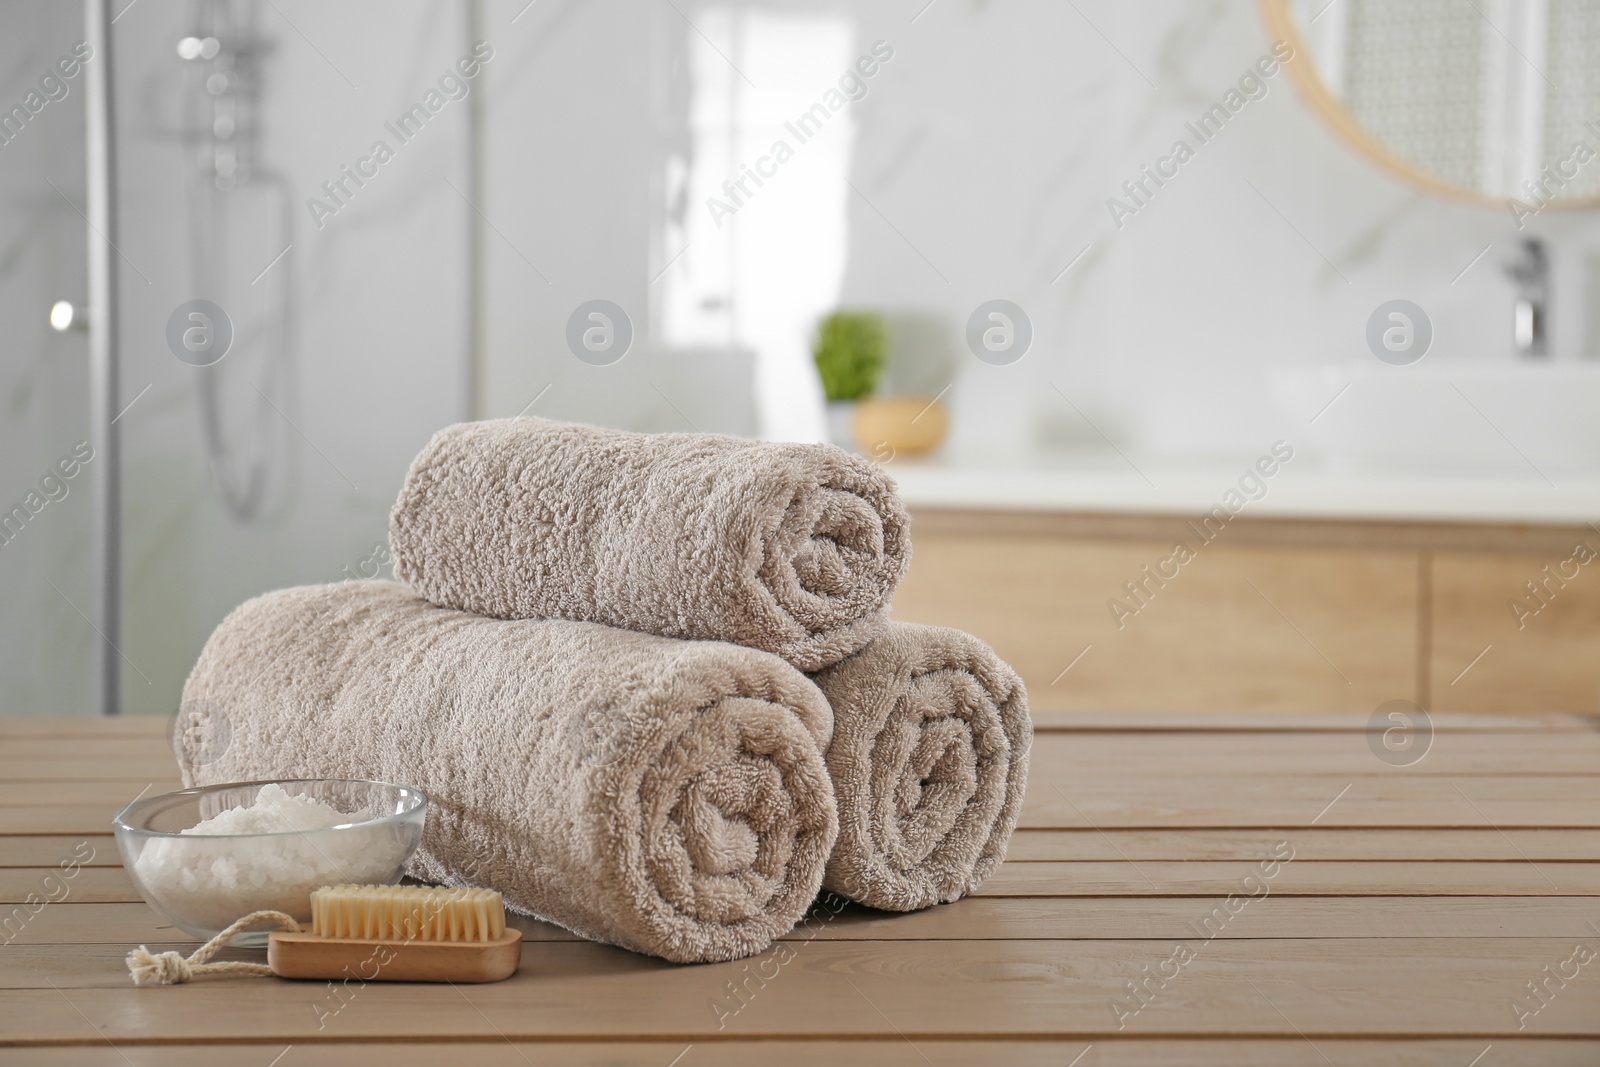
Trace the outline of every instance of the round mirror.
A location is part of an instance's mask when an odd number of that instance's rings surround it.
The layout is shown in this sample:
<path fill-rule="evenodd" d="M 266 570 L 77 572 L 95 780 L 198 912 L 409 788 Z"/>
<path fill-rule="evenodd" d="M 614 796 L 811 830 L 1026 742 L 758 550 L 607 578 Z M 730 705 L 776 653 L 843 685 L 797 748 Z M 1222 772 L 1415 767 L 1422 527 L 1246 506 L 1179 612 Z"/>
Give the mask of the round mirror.
<path fill-rule="evenodd" d="M 1600 202 L 1600 42 L 1600 5 L 1587 0 L 1260 0 L 1271 36 L 1294 45 L 1299 61 L 1285 64 L 1308 102 L 1345 139 L 1379 164 L 1428 190 L 1508 208 L 1518 224 L 1547 207 L 1593 206 Z"/>

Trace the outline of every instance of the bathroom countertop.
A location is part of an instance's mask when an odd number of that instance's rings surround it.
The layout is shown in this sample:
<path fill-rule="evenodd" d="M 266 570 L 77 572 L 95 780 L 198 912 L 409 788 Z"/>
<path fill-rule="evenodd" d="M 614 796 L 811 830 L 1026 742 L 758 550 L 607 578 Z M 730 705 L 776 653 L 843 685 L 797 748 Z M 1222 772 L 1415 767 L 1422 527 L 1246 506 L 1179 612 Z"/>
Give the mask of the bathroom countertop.
<path fill-rule="evenodd" d="M 530 917 L 512 920 L 525 933 L 520 971 L 501 983 L 457 985 L 381 981 L 295 982 L 249 974 L 207 974 L 180 988 L 134 988 L 124 958 L 132 946 L 188 954 L 198 948 L 140 899 L 109 832 L 111 816 L 134 795 L 178 787 L 165 717 L 0 719 L 0 783 L 16 801 L 0 805 L 0 887 L 7 945 L 0 958 L 0 1063 L 39 1065 L 383 1064 L 392 1067 L 642 1064 L 711 1067 L 811 1065 L 1195 1063 L 1264 1064 L 1532 1063 L 1570 1065 L 1600 1063 L 1600 982 L 1571 980 L 1543 1001 L 1525 987 L 1549 968 L 1575 968 L 1572 934 L 1585 936 L 1599 899 L 1596 720 L 1581 715 L 1432 713 L 1418 756 L 1375 745 L 1366 709 L 1307 715 L 1262 713 L 1114 714 L 1043 713 L 1036 717 L 1030 788 L 1005 861 L 976 895 L 911 914 L 824 907 L 780 941 L 747 959 L 682 967 L 595 943 Z M 227 948 L 222 959 L 261 963 L 265 949 Z"/>
<path fill-rule="evenodd" d="M 1113 453 L 1063 452 L 1022 456 L 997 455 L 891 461 L 886 468 L 898 481 L 902 497 L 911 507 L 1137 514 L 1182 514 L 1207 512 L 1232 489 L 1249 498 L 1239 513 L 1252 516 L 1360 520 L 1523 523 L 1561 525 L 1600 521 L 1600 474 L 1509 468 L 1485 475 L 1415 472 L 1382 473 L 1333 470 L 1310 456 L 1297 455 L 1263 480 L 1264 490 L 1245 478 L 1255 458 L 1178 459 Z"/>

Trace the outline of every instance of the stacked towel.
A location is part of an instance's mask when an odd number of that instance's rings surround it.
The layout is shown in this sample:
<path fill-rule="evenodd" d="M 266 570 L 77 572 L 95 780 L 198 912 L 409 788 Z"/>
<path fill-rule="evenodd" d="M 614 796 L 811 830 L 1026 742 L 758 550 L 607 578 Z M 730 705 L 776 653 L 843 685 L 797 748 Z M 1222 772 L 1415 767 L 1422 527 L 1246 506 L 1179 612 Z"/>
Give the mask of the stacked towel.
<path fill-rule="evenodd" d="M 178 751 L 186 785 L 270 778 L 353 777 L 401 782 L 420 787 L 432 802 L 413 874 L 439 883 L 491 885 L 516 909 L 546 918 L 584 936 L 680 962 L 722 961 L 759 952 L 794 926 L 814 900 L 837 829 L 833 794 L 821 754 L 832 730 L 829 708 L 814 684 L 777 657 L 720 642 L 687 642 L 563 620 L 499 621 L 434 606 L 394 582 L 351 582 L 279 591 L 251 600 L 230 614 L 211 637 L 184 689 L 185 704 L 203 715 L 225 715 L 232 742 L 221 754 Z"/>
<path fill-rule="evenodd" d="M 1026 783 L 1031 734 L 1025 690 L 1017 674 L 978 639 L 953 629 L 894 622 L 888 632 L 854 656 L 814 676 L 833 708 L 835 727 L 826 758 L 838 801 L 841 834 L 826 868 L 825 887 L 843 896 L 883 910 L 908 911 L 958 899 L 978 887 L 1001 863 L 1019 815 Z"/>
<path fill-rule="evenodd" d="M 958 631 L 890 622 L 889 600 L 909 561 L 908 516 L 879 468 L 832 446 L 761 443 L 714 435 L 641 435 L 527 418 L 450 426 L 414 460 L 390 519 L 397 583 L 370 582 L 287 590 L 243 604 L 212 635 L 184 691 L 195 714 L 225 714 L 233 742 L 223 753 L 179 749 L 186 783 L 289 777 L 370 777 L 418 785 L 433 803 L 413 875 L 498 888 L 510 905 L 593 938 L 682 962 L 723 960 L 759 952 L 801 918 L 820 885 L 878 909 L 911 910 L 968 894 L 1001 863 L 1023 799 L 1031 732 L 1022 682 L 984 643 Z"/>
<path fill-rule="evenodd" d="M 860 649 L 884 630 L 889 599 L 909 563 L 909 519 L 890 481 L 877 467 L 834 446 L 767 442 L 704 434 L 637 434 L 526 417 L 455 425 L 439 432 L 413 462 L 390 520 L 395 574 L 436 604 L 501 618 L 553 617 L 594 622 L 675 637 L 729 641 L 781 655 L 803 670 L 818 670 Z"/>

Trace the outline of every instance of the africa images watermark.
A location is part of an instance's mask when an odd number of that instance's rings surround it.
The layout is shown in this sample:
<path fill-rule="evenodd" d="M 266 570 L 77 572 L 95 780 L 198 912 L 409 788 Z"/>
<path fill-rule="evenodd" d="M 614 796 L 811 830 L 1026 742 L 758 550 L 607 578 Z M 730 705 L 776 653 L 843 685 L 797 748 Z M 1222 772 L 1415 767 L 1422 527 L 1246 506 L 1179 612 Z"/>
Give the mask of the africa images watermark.
<path fill-rule="evenodd" d="M 1196 940 L 1178 939 L 1169 954 L 1154 965 L 1146 964 L 1141 968 L 1140 977 L 1126 981 L 1127 998 L 1113 997 L 1108 1002 L 1118 1030 L 1124 1029 L 1129 1021 L 1155 1000 L 1160 991 L 1183 974 L 1185 968 L 1197 958 L 1199 948 L 1221 936 L 1233 920 L 1253 901 L 1270 896 L 1270 883 L 1295 856 L 1296 850 L 1287 839 L 1276 844 L 1267 858 L 1260 861 L 1240 881 L 1239 892 L 1230 893 L 1198 921 L 1185 923 Z"/>
<path fill-rule="evenodd" d="M 1540 614 L 1569 583 L 1581 576 L 1581 568 L 1600 558 L 1600 553 L 1586 540 L 1575 541 L 1569 556 L 1552 564 L 1546 563 L 1536 581 L 1531 579 L 1523 583 L 1527 598 L 1515 597 L 1508 600 L 1510 611 L 1516 619 L 1518 631 L 1526 628 L 1530 619 Z M 1600 533 L 1600 528 L 1590 522 L 1589 527 Z"/>
<path fill-rule="evenodd" d="M 73 46 L 70 54 L 57 59 L 53 67 L 40 77 L 37 89 L 30 88 L 20 103 L 0 113 L 0 146 L 6 146 L 19 136 L 28 123 L 51 103 L 65 100 L 70 92 L 70 82 L 82 71 L 82 66 L 94 58 L 93 47 L 81 40 Z"/>
<path fill-rule="evenodd" d="M 727 1020 L 736 1016 L 755 999 L 759 992 L 778 977 L 783 967 L 796 958 L 797 952 L 793 942 L 779 941 L 759 958 L 743 963 L 743 977 L 726 982 L 727 1001 L 720 998 L 709 1001 L 708 1005 L 719 1030 L 726 1026 Z M 809 933 L 805 941 L 813 941 L 827 923 L 841 911 L 849 901 L 831 892 L 821 895 L 796 929 L 805 928 Z"/>
<path fill-rule="evenodd" d="M 375 541 L 369 554 L 357 563 L 353 571 L 348 563 L 341 568 L 342 580 L 356 581 L 371 580 L 381 577 L 384 567 L 392 567 L 393 559 L 387 543 Z"/>
<path fill-rule="evenodd" d="M 50 904 L 66 899 L 71 891 L 70 881 L 77 875 L 83 866 L 95 859 L 95 848 L 86 841 L 81 841 L 72 853 L 43 876 L 37 889 L 29 893 L 23 902 L 0 920 L 0 929 L 5 935 L 0 944 L 8 944 L 18 936 L 34 918 Z"/>
<path fill-rule="evenodd" d="M 1219 101 L 1193 121 L 1184 123 L 1185 130 L 1194 140 L 1181 136 L 1175 140 L 1168 153 L 1157 158 L 1154 165 L 1142 164 L 1138 176 L 1123 183 L 1122 188 L 1126 201 L 1115 196 L 1108 198 L 1106 204 L 1112 222 L 1119 231 L 1126 223 L 1126 219 L 1137 214 L 1153 200 L 1157 192 L 1178 175 L 1182 166 L 1194 158 L 1200 149 L 1220 134 L 1228 122 L 1251 102 L 1265 98 L 1269 90 L 1267 80 L 1275 76 L 1282 66 L 1295 58 L 1295 49 L 1287 41 L 1278 41 L 1238 79 L 1237 88 L 1229 89 Z"/>
<path fill-rule="evenodd" d="M 375 140 L 368 154 L 357 159 L 353 168 L 347 164 L 342 166 L 337 176 L 324 182 L 321 189 L 328 199 L 307 198 L 306 205 L 318 230 L 323 229 L 328 219 L 348 206 L 358 191 L 379 174 L 381 167 L 395 158 L 399 149 L 413 140 L 432 117 L 440 113 L 449 102 L 465 100 L 471 91 L 470 83 L 494 56 L 494 49 L 485 41 L 474 43 L 473 50 L 440 76 L 437 87 L 428 89 L 420 101 L 407 109 L 394 121 L 385 123 L 385 128 L 395 137 L 397 144 L 393 147 L 384 139 Z"/>
<path fill-rule="evenodd" d="M 1528 200 L 1511 197 L 1507 199 L 1507 207 L 1519 230 L 1524 229 L 1526 220 L 1540 214 L 1569 183 L 1576 179 L 1583 167 L 1600 155 L 1587 141 L 1579 140 L 1573 143 L 1564 157 L 1542 167 L 1537 180 L 1529 179 L 1523 181 L 1521 188 Z M 1582 128 L 1600 139 L 1600 125 L 1589 119 Z"/>
<path fill-rule="evenodd" d="M 1575 942 L 1570 954 L 1553 964 L 1545 964 L 1539 975 L 1524 982 L 1525 996 L 1509 998 L 1509 1005 L 1520 1030 L 1525 1029 L 1529 1020 L 1538 1016 L 1546 1006 L 1553 1002 L 1566 985 L 1580 977 L 1584 968 L 1596 960 L 1598 954 L 1593 944 L 1586 941 Z M 1587 924 L 1595 933 L 1600 934 L 1600 926 L 1589 920 Z"/>
<path fill-rule="evenodd" d="M 87 441 L 80 441 L 74 447 L 71 453 L 57 461 L 53 468 L 40 477 L 37 490 L 29 490 L 20 503 L 0 512 L 0 545 L 9 545 L 29 522 L 51 503 L 64 500 L 70 491 L 70 483 L 95 456 L 95 451 Z"/>
<path fill-rule="evenodd" d="M 798 145 L 803 145 L 822 130 L 827 121 L 849 102 L 859 102 L 869 94 L 868 82 L 894 55 L 894 48 L 882 39 L 871 46 L 870 54 L 859 57 L 854 65 L 838 78 L 836 87 L 827 88 L 820 100 L 794 120 L 785 122 L 784 127 L 795 139 Z M 707 207 L 718 230 L 722 227 L 724 218 L 736 214 L 754 194 L 748 183 L 753 182 L 757 189 L 765 185 L 764 180 L 776 176 L 779 167 L 794 157 L 796 148 L 780 137 L 770 147 L 768 153 L 757 158 L 753 166 L 741 162 L 739 174 L 723 183 L 722 190 L 726 200 L 713 197 L 707 198 Z"/>
<path fill-rule="evenodd" d="M 1426 711 L 1412 701 L 1397 699 L 1388 701 L 1378 707 L 1369 717 L 1366 732 L 1369 748 L 1378 759 L 1392 767 L 1403 768 L 1415 765 L 1425 758 L 1431 748 L 1434 732 L 1431 718 Z"/>
<path fill-rule="evenodd" d="M 1125 629 L 1128 620 L 1143 611 L 1167 583 L 1180 575 L 1181 568 L 1196 559 L 1200 548 L 1212 542 L 1235 516 L 1241 513 L 1249 503 L 1263 499 L 1269 491 L 1268 480 L 1294 457 L 1294 448 L 1281 439 L 1240 476 L 1236 487 L 1230 487 L 1224 494 L 1222 500 L 1202 516 L 1186 521 L 1184 529 L 1195 537 L 1196 545 L 1186 538 L 1175 542 L 1171 552 L 1153 565 L 1145 563 L 1138 577 L 1122 584 L 1127 600 L 1117 595 L 1106 600 L 1107 608 L 1118 630 Z"/>

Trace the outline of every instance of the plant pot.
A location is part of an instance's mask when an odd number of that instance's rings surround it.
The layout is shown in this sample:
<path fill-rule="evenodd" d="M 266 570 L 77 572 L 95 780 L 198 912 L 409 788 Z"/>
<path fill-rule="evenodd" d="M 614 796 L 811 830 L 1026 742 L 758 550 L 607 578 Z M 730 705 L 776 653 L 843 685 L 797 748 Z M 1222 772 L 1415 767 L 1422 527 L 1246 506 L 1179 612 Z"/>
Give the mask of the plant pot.
<path fill-rule="evenodd" d="M 864 398 L 855 407 L 852 432 L 861 452 L 882 460 L 930 452 L 941 444 L 948 430 L 948 413 L 935 398 L 926 394 Z"/>

